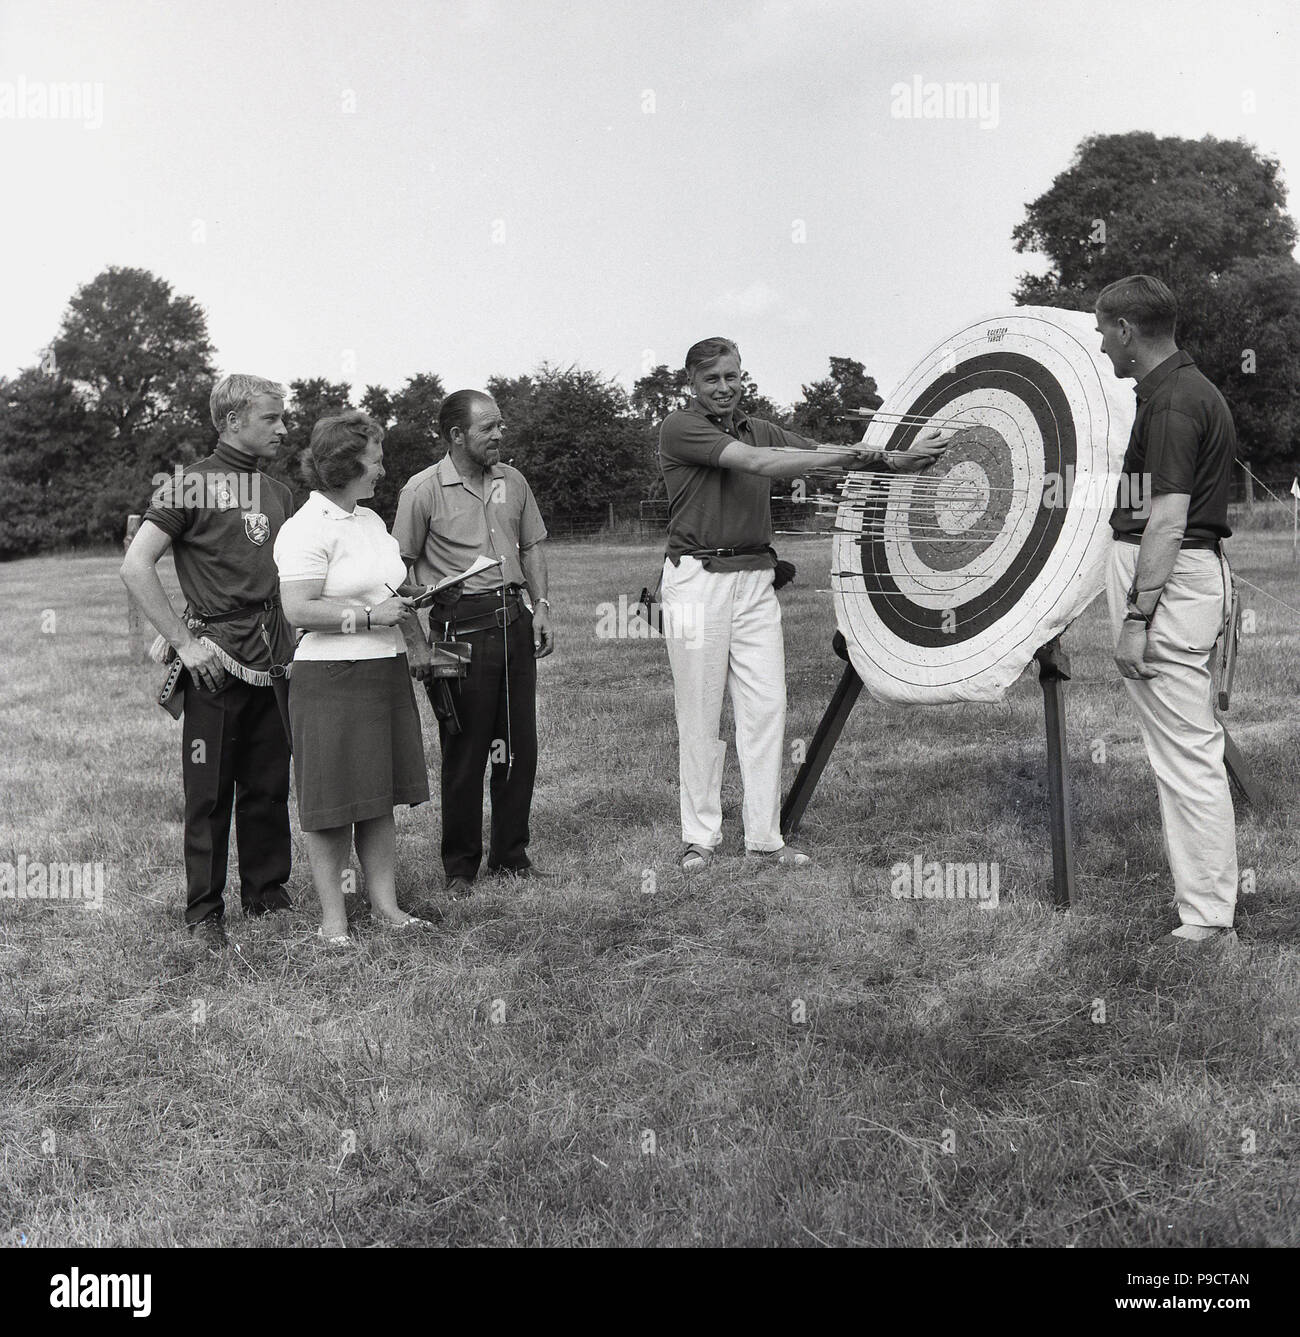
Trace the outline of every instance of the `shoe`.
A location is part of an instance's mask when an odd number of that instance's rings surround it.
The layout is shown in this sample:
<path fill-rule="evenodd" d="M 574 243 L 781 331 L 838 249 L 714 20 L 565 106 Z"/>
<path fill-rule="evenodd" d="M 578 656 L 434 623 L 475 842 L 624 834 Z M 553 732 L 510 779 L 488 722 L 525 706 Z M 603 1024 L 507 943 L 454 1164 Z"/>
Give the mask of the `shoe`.
<path fill-rule="evenodd" d="M 449 900 L 461 900 L 466 899 L 473 894 L 473 884 L 471 880 L 461 876 L 454 876 L 447 879 L 445 892 Z"/>
<path fill-rule="evenodd" d="M 1233 927 L 1214 927 L 1185 924 L 1158 939 L 1159 945 L 1180 950 L 1195 950 L 1213 947 L 1231 947 L 1237 945 L 1239 940 Z"/>
<path fill-rule="evenodd" d="M 747 857 L 762 860 L 785 867 L 798 867 L 813 863 L 811 856 L 784 844 L 780 849 L 773 851 L 746 851 Z"/>
<path fill-rule="evenodd" d="M 211 954 L 218 955 L 229 946 L 228 940 L 221 917 L 216 915 L 210 915 L 190 928 L 191 935 L 205 946 Z"/>
<path fill-rule="evenodd" d="M 714 852 L 711 848 L 696 844 L 688 844 L 681 858 L 681 869 L 688 874 L 702 870 L 714 858 Z"/>
<path fill-rule="evenodd" d="M 493 876 L 502 877 L 511 877 L 526 880 L 558 881 L 560 875 L 553 873 L 542 871 L 534 865 L 530 864 L 517 868 L 498 866 L 489 870 Z"/>
<path fill-rule="evenodd" d="M 399 933 L 418 928 L 433 928 L 434 924 L 430 920 L 410 914 L 405 920 L 400 921 L 380 920 L 382 927 L 386 931 Z"/>
<path fill-rule="evenodd" d="M 243 913 L 245 918 L 257 918 L 273 913 L 290 910 L 294 907 L 286 890 L 282 886 L 270 890 L 257 901 L 251 901 L 244 904 Z"/>
<path fill-rule="evenodd" d="M 315 936 L 322 942 L 332 947 L 350 947 L 355 946 L 355 940 L 347 933 L 336 935 L 326 935 L 322 927 L 316 930 Z"/>

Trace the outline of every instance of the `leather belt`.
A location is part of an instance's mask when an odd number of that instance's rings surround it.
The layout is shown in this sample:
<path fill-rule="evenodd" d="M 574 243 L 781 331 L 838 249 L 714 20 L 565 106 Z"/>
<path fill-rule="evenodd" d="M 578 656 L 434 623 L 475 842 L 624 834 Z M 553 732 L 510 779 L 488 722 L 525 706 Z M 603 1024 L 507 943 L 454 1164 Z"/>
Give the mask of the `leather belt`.
<path fill-rule="evenodd" d="M 1218 553 L 1220 549 L 1221 540 L 1205 538 L 1194 537 L 1189 539 L 1185 538 L 1180 545 L 1181 550 L 1210 550 Z M 1116 541 L 1122 542 L 1133 545 L 1140 545 L 1143 535 L 1124 532 L 1115 532 L 1114 537 Z"/>
<path fill-rule="evenodd" d="M 489 612 L 470 617 L 450 616 L 446 619 L 450 639 L 475 632 L 495 628 L 503 629 L 511 625 L 521 614 L 523 606 L 517 595 L 508 596 L 503 607 L 497 594 L 498 605 Z M 474 598 L 481 598 L 486 596 L 470 596 Z M 460 605 L 467 600 L 462 598 Z"/>
<path fill-rule="evenodd" d="M 678 556 L 691 556 L 698 559 L 704 557 L 730 557 L 744 555 L 758 555 L 772 551 L 770 545 L 762 544 L 728 548 L 686 550 Z"/>
<path fill-rule="evenodd" d="M 219 614 L 211 615 L 196 612 L 192 612 L 193 617 L 206 624 L 221 623 L 258 612 L 268 612 L 272 611 L 280 606 L 280 596 L 276 595 L 266 600 L 243 605 Z"/>
<path fill-rule="evenodd" d="M 520 595 L 522 587 L 516 584 L 509 584 L 502 587 L 498 587 L 492 590 L 477 592 L 470 594 L 462 594 L 454 606 L 486 601 L 490 601 L 500 604 L 502 600 L 503 589 L 507 598 Z"/>

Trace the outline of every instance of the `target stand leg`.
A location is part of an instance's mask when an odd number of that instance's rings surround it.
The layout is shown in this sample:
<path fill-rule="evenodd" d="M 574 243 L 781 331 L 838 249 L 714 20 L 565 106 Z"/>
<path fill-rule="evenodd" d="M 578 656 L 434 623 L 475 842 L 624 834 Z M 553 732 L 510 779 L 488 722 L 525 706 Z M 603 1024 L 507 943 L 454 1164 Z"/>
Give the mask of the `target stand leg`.
<path fill-rule="evenodd" d="M 1064 704 L 1061 684 L 1071 677 L 1069 661 L 1058 636 L 1037 651 L 1035 657 L 1040 666 L 1040 683 L 1044 696 L 1048 757 L 1049 805 L 1053 867 L 1054 902 L 1058 908 L 1068 909 L 1073 900 L 1075 884 Z"/>
<path fill-rule="evenodd" d="M 847 665 L 818 726 L 810 748 L 782 805 L 780 820 L 782 836 L 789 839 L 797 832 L 802 816 L 862 688 L 862 681 L 851 665 Z M 836 631 L 832 646 L 840 658 L 847 659 L 847 651 L 842 635 Z"/>
<path fill-rule="evenodd" d="M 1269 798 L 1267 792 L 1258 782 L 1249 769 L 1244 757 L 1224 726 L 1224 760 L 1230 781 L 1234 783 L 1248 803 L 1254 808 L 1262 810 L 1269 806 Z"/>

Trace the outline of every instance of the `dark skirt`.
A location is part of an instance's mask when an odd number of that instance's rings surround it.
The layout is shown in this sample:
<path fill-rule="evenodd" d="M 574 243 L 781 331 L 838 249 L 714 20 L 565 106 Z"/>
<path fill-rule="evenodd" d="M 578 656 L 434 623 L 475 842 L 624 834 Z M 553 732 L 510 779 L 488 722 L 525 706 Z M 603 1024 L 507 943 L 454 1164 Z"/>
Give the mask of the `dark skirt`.
<path fill-rule="evenodd" d="M 406 655 L 385 658 L 349 661 L 294 661 L 289 697 L 295 775 L 301 830 L 318 832 L 389 814 L 397 804 L 420 804 L 430 797 L 420 722 L 409 675 Z"/>

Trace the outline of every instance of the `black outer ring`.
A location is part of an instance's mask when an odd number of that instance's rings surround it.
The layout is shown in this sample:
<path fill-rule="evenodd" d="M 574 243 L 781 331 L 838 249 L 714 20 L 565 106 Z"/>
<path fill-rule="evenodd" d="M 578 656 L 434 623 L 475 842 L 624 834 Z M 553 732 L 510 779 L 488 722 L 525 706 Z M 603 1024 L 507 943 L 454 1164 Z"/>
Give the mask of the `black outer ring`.
<path fill-rule="evenodd" d="M 863 548 L 863 589 L 882 624 L 901 640 L 922 647 L 953 646 L 977 636 L 1013 608 L 1047 563 L 1063 528 L 1066 508 L 1038 506 L 1032 529 L 1005 573 L 986 590 L 955 609 L 956 621 L 949 617 L 945 628 L 945 610 L 923 607 L 903 594 L 888 571 L 885 544 L 879 537 L 859 541 Z M 1077 441 L 1073 414 L 1062 386 L 1040 362 L 1017 353 L 996 352 L 967 360 L 926 387 L 904 412 L 929 417 L 938 416 L 943 408 L 973 388 L 1004 390 L 1022 401 L 1033 415 L 1044 450 L 1043 471 L 1063 477 L 1076 460 Z M 887 450 L 905 450 L 921 428 L 914 426 L 895 429 L 887 443 Z M 882 497 L 868 508 L 863 524 L 884 517 L 887 499 Z"/>

